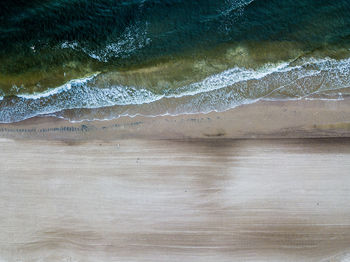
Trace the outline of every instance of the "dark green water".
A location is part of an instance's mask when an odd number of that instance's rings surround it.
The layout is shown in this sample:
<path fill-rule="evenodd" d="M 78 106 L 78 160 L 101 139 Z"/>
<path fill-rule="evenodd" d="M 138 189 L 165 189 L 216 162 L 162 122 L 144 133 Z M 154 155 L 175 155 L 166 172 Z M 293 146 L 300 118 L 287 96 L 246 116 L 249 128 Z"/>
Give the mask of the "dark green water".
<path fill-rule="evenodd" d="M 190 113 L 229 109 L 244 103 L 250 103 L 260 99 L 296 99 L 305 97 L 326 98 L 344 95 L 350 84 L 350 0 L 344 0 L 214 0 L 126 0 L 122 1 L 102 0 L 62 0 L 18 1 L 0 1 L 0 122 L 13 122 L 44 114 L 49 114 L 74 120 L 89 119 L 109 119 L 124 115 L 142 114 L 146 115 Z"/>

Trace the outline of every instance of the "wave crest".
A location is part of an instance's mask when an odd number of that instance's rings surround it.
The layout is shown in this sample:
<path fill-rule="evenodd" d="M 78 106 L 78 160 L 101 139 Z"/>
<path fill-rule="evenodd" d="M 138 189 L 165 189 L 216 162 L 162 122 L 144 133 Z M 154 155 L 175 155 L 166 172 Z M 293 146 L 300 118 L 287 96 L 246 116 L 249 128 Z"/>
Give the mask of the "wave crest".
<path fill-rule="evenodd" d="M 127 86 L 118 84 L 111 74 L 96 74 L 87 78 L 71 80 L 64 85 L 40 94 L 20 95 L 13 97 L 0 98 L 0 122 L 15 122 L 31 117 L 44 114 L 51 114 L 66 110 L 76 109 L 81 111 L 86 109 L 113 108 L 115 115 L 110 118 L 117 117 L 124 112 L 135 114 L 147 112 L 151 115 L 169 113 L 175 114 L 184 113 L 208 112 L 214 110 L 226 110 L 235 106 L 262 98 L 302 98 L 310 95 L 349 87 L 350 77 L 350 59 L 336 60 L 328 58 L 320 59 L 310 58 L 291 63 L 284 62 L 276 65 L 268 64 L 257 70 L 235 67 L 213 75 L 194 83 L 176 88 L 167 88 L 158 93 L 143 87 L 135 86 Z M 113 115 L 112 110 L 108 115 Z M 117 105 L 118 110 L 114 109 Z"/>
<path fill-rule="evenodd" d="M 128 57 L 137 51 L 150 44 L 151 40 L 148 36 L 147 31 L 148 23 L 140 24 L 142 23 L 136 23 L 125 28 L 124 32 L 119 36 L 111 36 L 104 45 L 104 46 L 93 49 L 83 45 L 83 44 L 75 41 L 71 42 L 65 41 L 59 46 L 63 49 L 69 48 L 75 50 L 79 50 L 83 52 L 92 58 L 101 62 L 107 62 L 111 59 L 118 58 L 126 58 Z"/>

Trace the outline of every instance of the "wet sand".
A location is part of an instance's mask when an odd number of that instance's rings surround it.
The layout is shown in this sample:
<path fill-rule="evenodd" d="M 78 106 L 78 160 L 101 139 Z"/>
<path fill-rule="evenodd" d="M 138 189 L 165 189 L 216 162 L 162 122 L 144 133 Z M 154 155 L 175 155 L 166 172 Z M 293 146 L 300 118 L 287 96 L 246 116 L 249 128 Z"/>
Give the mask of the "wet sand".
<path fill-rule="evenodd" d="M 145 116 L 125 117 L 107 121 L 87 121 L 72 123 L 68 121 L 50 117 L 38 117 L 13 124 L 0 124 L 0 138 L 58 140 L 70 141 L 81 140 L 92 140 L 96 139 L 107 141 L 118 139 L 209 139 L 225 138 L 227 139 L 248 138 L 303 138 L 326 137 L 350 137 L 350 97 L 343 100 L 306 100 L 284 101 L 261 101 L 253 104 L 245 105 L 223 112 L 213 112 L 206 114 L 193 114 L 173 116 L 143 117 Z"/>
<path fill-rule="evenodd" d="M 38 118 L 12 125 L 0 125 L 0 230 L 0 261 L 175 261 L 348 261 L 350 257 L 350 120 L 350 100 L 337 101 L 313 101 L 263 102 L 238 108 L 227 112 L 202 115 L 122 118 L 112 121 L 71 123 L 50 118 Z M 232 138 L 274 138 L 270 139 L 236 139 Z"/>

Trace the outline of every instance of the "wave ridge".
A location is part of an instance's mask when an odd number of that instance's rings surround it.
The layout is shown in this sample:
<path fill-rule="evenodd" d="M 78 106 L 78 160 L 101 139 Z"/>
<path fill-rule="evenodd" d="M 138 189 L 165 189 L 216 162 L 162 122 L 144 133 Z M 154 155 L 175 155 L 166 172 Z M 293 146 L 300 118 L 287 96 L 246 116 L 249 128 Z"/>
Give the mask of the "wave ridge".
<path fill-rule="evenodd" d="M 119 106 L 123 107 L 134 106 L 139 106 L 139 110 L 144 110 L 140 108 L 149 104 L 170 102 L 177 107 L 176 112 L 188 113 L 197 111 L 223 110 L 250 101 L 279 94 L 287 98 L 299 98 L 320 92 L 349 87 L 350 59 L 336 60 L 328 58 L 319 59 L 311 58 L 301 60 L 297 62 L 284 62 L 277 64 L 267 64 L 257 70 L 235 67 L 207 77 L 200 81 L 174 89 L 167 88 L 158 93 L 143 87 L 119 85 L 108 79 L 108 75 L 97 73 L 86 78 L 74 79 L 61 86 L 43 93 L 29 94 L 23 94 L 10 98 L 0 98 L 0 122 L 12 122 L 43 114 L 50 114 L 64 110 L 79 109 L 89 109 Z M 177 104 L 173 102 L 179 100 Z"/>

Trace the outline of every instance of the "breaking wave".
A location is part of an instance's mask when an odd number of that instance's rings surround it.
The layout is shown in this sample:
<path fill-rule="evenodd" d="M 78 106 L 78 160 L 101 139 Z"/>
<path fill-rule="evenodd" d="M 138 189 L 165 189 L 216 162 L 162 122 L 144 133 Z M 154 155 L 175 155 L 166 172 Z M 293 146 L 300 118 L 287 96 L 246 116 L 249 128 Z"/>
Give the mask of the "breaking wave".
<path fill-rule="evenodd" d="M 72 80 L 61 86 L 42 93 L 26 94 L 3 98 L 0 102 L 0 123 L 13 122 L 44 114 L 54 114 L 58 116 L 60 111 L 75 109 L 90 109 L 119 107 L 114 116 L 109 116 L 110 118 L 117 117 L 123 114 L 120 110 L 134 114 L 142 114 L 146 112 L 150 115 L 169 113 L 173 114 L 207 112 L 215 110 L 222 111 L 250 101 L 254 101 L 264 98 L 301 98 L 325 92 L 349 87 L 350 79 L 350 59 L 337 60 L 328 58 L 320 59 L 310 58 L 276 64 L 267 64 L 255 70 L 235 67 L 207 77 L 197 82 L 188 85 L 175 88 L 164 88 L 159 92 L 140 86 L 128 86 L 120 85 L 113 77 L 113 73 L 98 73 L 85 78 Z"/>

